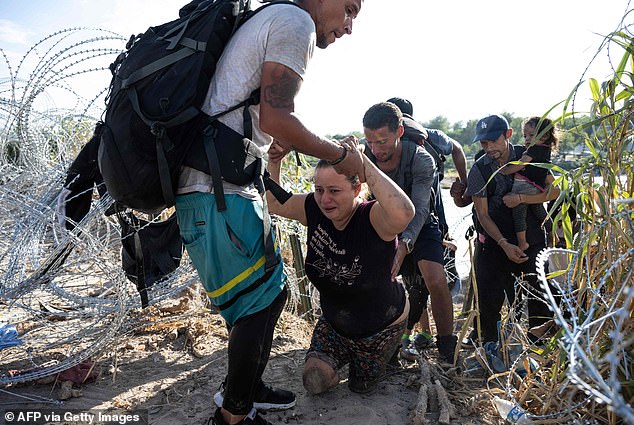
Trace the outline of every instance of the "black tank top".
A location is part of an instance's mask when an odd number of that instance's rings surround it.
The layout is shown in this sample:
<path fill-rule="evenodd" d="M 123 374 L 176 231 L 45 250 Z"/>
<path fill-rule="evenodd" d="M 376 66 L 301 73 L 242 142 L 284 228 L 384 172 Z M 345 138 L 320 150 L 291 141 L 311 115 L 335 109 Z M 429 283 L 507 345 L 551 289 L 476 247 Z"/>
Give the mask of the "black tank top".
<path fill-rule="evenodd" d="M 400 284 L 392 280 L 390 271 L 397 247 L 397 239 L 387 242 L 382 240 L 371 225 L 369 216 L 371 208 L 375 201 L 362 202 L 343 231 L 337 230 L 330 219 L 324 216 L 314 198 L 314 194 L 310 194 L 306 199 L 305 206 L 308 227 L 307 242 L 307 252 L 305 264 L 307 276 L 319 291 L 322 312 L 324 317 L 336 331 L 343 336 L 351 338 L 367 337 L 380 331 L 392 323 L 402 314 L 405 304 L 405 291 Z"/>

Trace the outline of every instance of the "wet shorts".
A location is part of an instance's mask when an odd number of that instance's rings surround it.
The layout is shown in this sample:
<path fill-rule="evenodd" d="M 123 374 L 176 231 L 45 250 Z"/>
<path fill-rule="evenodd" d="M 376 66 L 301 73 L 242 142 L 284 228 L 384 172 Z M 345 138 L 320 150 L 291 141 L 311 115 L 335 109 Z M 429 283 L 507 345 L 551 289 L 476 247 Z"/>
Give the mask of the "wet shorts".
<path fill-rule="evenodd" d="M 250 200 L 236 194 L 225 194 L 227 210 L 218 213 L 215 195 L 208 193 L 196 192 L 176 197 L 176 210 L 182 239 L 192 262 L 209 297 L 229 325 L 233 325 L 238 319 L 255 313 L 267 308 L 280 293 L 284 287 L 283 266 L 282 260 L 272 271 L 265 272 L 265 257 L 262 201 Z"/>
<path fill-rule="evenodd" d="M 415 243 L 413 250 L 410 254 L 416 262 L 423 260 L 431 261 L 444 265 L 444 249 L 442 243 L 442 236 L 437 219 L 434 218 L 423 226 Z"/>
<path fill-rule="evenodd" d="M 389 326 L 383 330 L 369 337 L 352 339 L 339 335 L 321 315 L 314 329 L 310 347 L 306 355 L 306 360 L 312 357 L 322 360 L 335 370 L 341 369 L 344 365 L 349 364 L 349 375 L 348 384 L 351 391 L 365 393 L 372 391 L 385 372 L 386 366 L 392 356 L 400 345 L 400 339 L 406 327 L 406 320 Z"/>

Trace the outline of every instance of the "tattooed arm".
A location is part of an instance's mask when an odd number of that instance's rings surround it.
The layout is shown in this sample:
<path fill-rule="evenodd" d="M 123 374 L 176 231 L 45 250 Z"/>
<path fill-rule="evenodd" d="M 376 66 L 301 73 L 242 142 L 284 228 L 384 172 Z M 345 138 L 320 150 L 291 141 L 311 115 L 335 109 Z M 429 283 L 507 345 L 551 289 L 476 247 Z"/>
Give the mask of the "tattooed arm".
<path fill-rule="evenodd" d="M 299 91 L 302 80 L 300 76 L 286 66 L 272 62 L 265 62 L 262 69 L 260 111 L 260 126 L 262 130 L 287 146 L 291 146 L 297 151 L 333 162 L 342 156 L 343 149 L 338 143 L 319 136 L 308 129 L 294 112 L 294 100 Z M 359 175 L 363 181 L 363 161 L 360 152 L 348 152 L 344 160 L 336 165 L 335 169 L 339 172 L 348 175 Z"/>

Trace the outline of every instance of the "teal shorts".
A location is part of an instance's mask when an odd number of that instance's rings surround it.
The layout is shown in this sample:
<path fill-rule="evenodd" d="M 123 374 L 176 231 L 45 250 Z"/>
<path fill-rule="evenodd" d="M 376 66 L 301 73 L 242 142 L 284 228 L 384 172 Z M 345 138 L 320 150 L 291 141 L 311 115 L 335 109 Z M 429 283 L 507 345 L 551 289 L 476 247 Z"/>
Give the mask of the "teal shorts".
<path fill-rule="evenodd" d="M 257 312 L 269 306 L 280 293 L 285 285 L 282 259 L 272 272 L 265 274 L 265 256 L 263 222 L 263 205 L 261 201 L 250 200 L 236 194 L 225 194 L 227 209 L 221 213 L 217 211 L 215 195 L 208 193 L 197 192 L 176 196 L 176 211 L 183 243 L 208 295 L 228 324 L 232 326 L 240 318 Z M 279 249 L 276 245 L 276 252 L 279 258 Z"/>

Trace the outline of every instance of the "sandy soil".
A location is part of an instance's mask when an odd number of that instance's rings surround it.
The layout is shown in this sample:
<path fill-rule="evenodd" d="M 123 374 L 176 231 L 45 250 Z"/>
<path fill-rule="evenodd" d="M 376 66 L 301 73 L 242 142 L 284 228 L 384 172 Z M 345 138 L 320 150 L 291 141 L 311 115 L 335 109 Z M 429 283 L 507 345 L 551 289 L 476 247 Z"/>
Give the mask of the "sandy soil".
<path fill-rule="evenodd" d="M 60 408 L 84 410 L 95 409 L 147 409 L 151 425 L 205 424 L 214 411 L 213 396 L 225 374 L 227 334 L 220 316 L 208 311 L 186 312 L 169 310 L 160 314 L 162 319 L 131 332 L 97 359 L 94 372 L 99 372 L 95 380 L 71 387 L 52 377 L 42 383 L 30 383 L 8 388 L 13 393 L 29 397 L 35 395 L 56 399 L 69 397 Z M 404 363 L 389 370 L 384 380 L 373 394 L 361 395 L 350 392 L 345 380 L 334 390 L 319 396 L 309 396 L 302 387 L 301 376 L 305 351 L 309 344 L 312 327 L 310 323 L 290 313 L 284 312 L 277 326 L 272 355 L 264 376 L 265 382 L 294 391 L 297 396 L 297 406 L 286 411 L 267 412 L 265 418 L 275 424 L 326 425 L 330 424 L 353 425 L 410 424 L 418 400 L 421 372 L 418 363 Z M 432 381 L 438 381 L 446 391 L 455 409 L 451 424 L 494 424 L 503 423 L 492 406 L 483 379 L 458 375 L 453 371 L 445 372 L 436 365 L 435 348 L 423 353 L 424 359 L 430 366 Z M 3 407 L 35 408 L 52 406 L 39 404 L 0 392 Z M 428 424 L 438 423 L 440 409 L 436 398 L 431 397 L 425 418 Z"/>

